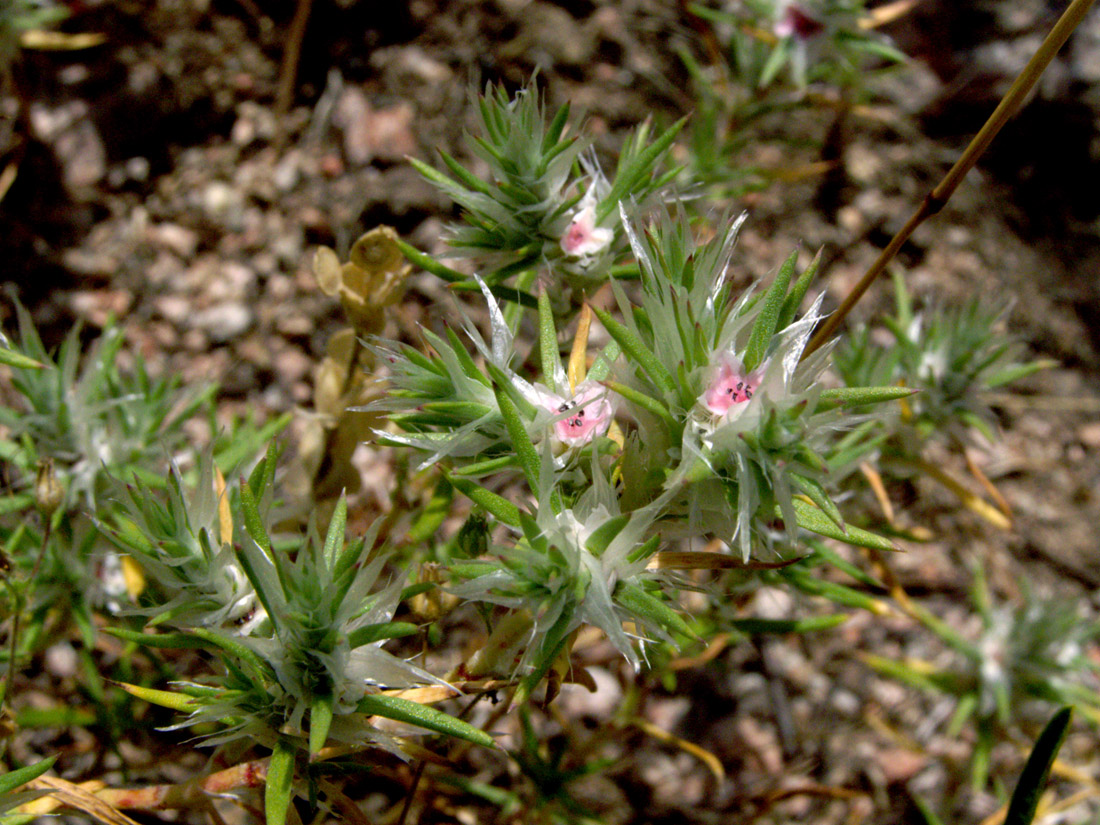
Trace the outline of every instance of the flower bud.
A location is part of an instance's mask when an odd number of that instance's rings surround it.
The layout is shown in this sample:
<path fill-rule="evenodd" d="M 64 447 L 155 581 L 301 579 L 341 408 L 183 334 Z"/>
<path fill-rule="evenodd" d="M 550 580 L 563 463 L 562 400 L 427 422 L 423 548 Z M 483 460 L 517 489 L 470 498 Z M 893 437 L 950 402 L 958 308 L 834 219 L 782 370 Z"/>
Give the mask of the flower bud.
<path fill-rule="evenodd" d="M 441 589 L 437 586 L 431 589 L 413 596 L 409 602 L 410 609 L 420 618 L 429 622 L 433 622 L 446 615 L 456 608 L 460 602 L 458 597 Z M 417 579 L 418 583 L 431 583 L 440 584 L 443 580 L 440 565 L 433 563 L 424 563 L 420 567 Z"/>
<path fill-rule="evenodd" d="M 34 488 L 35 504 L 44 517 L 49 518 L 62 505 L 64 498 L 64 489 L 55 471 L 52 458 L 42 458 L 38 463 L 36 479 Z"/>

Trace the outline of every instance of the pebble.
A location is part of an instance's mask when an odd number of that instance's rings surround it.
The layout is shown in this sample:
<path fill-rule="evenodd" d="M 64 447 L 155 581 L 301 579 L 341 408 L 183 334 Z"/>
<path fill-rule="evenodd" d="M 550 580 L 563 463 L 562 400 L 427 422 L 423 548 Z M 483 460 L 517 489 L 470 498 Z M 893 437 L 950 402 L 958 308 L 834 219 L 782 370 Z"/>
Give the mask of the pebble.
<path fill-rule="evenodd" d="M 224 343 L 244 333 L 253 323 L 253 311 L 242 302 L 225 302 L 197 312 L 192 316 L 191 323 L 194 328 L 204 331 L 212 343 Z"/>
<path fill-rule="evenodd" d="M 154 300 L 154 306 L 157 312 L 169 321 L 178 324 L 182 324 L 192 312 L 192 303 L 186 296 L 175 294 L 158 296 Z"/>
<path fill-rule="evenodd" d="M 79 658 L 73 646 L 66 641 L 49 646 L 44 653 L 44 663 L 46 671 L 60 679 L 72 678 L 78 672 L 79 664 Z"/>
<path fill-rule="evenodd" d="M 177 223 L 166 222 L 150 225 L 147 230 L 147 235 L 151 243 L 168 248 L 182 258 L 187 259 L 192 258 L 198 249 L 199 237 L 197 233 Z"/>
<path fill-rule="evenodd" d="M 215 180 L 207 184 L 202 192 L 201 206 L 208 219 L 231 230 L 238 231 L 243 227 L 244 210 L 245 206 L 243 193 L 225 181 Z"/>
<path fill-rule="evenodd" d="M 313 368 L 313 360 L 297 347 L 289 346 L 281 349 L 275 354 L 273 361 L 276 373 L 280 381 L 288 384 L 292 384 L 306 378 Z"/>
<path fill-rule="evenodd" d="M 360 166 L 365 165 L 376 159 L 392 162 L 401 160 L 404 156 L 415 153 L 417 146 L 412 131 L 412 122 L 416 112 L 410 104 L 403 101 L 391 107 L 379 109 L 374 109 L 363 90 L 350 85 L 344 91 L 336 105 L 333 121 L 342 131 L 344 154 L 352 165 Z"/>
<path fill-rule="evenodd" d="M 102 327 L 112 318 L 118 318 L 126 314 L 132 305 L 134 296 L 130 291 L 123 289 L 103 290 L 84 291 L 73 293 L 70 299 L 70 305 L 75 313 L 80 317 L 85 319 L 95 326 Z"/>
<path fill-rule="evenodd" d="M 602 667 L 593 666 L 586 668 L 596 684 L 596 691 L 592 692 L 582 685 L 571 683 L 563 684 L 558 702 L 568 718 L 579 718 L 587 716 L 605 720 L 612 716 L 622 701 L 622 689 L 618 680 L 606 669 Z"/>
<path fill-rule="evenodd" d="M 927 756 L 904 748 L 886 748 L 876 753 L 876 761 L 887 784 L 891 785 L 906 782 L 922 770 L 929 760 Z"/>
<path fill-rule="evenodd" d="M 1078 432 L 1078 436 L 1082 444 L 1091 449 L 1100 449 L 1100 421 L 1095 421 L 1081 426 Z"/>

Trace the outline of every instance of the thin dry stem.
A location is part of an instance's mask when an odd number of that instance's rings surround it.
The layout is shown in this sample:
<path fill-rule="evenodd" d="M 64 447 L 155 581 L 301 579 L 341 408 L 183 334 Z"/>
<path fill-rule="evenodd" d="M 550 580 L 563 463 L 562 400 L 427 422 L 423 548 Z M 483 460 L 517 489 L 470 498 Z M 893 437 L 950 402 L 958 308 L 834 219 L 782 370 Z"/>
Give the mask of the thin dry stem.
<path fill-rule="evenodd" d="M 828 341 L 858 301 L 891 261 L 920 224 L 940 211 L 953 194 L 965 176 L 974 166 L 1004 125 L 1018 110 L 1056 54 L 1093 4 L 1094 0 L 1073 0 L 979 132 L 972 140 L 963 154 L 940 182 L 924 199 L 918 208 L 893 238 L 837 309 L 815 333 L 803 352 L 804 359 Z"/>

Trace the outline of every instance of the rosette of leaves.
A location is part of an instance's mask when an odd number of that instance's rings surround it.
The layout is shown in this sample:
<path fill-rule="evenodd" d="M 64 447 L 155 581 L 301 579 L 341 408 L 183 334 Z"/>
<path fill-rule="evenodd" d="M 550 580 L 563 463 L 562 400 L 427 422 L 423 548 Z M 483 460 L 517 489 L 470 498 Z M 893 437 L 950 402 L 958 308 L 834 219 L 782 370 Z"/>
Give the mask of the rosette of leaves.
<path fill-rule="evenodd" d="M 533 491 L 537 498 L 531 513 L 487 490 L 466 482 L 459 488 L 514 531 L 508 542 L 491 545 L 479 559 L 453 562 L 449 571 L 458 582 L 448 589 L 461 598 L 505 606 L 513 612 L 499 623 L 477 657 L 459 670 L 464 677 L 522 675 L 517 700 L 524 701 L 559 661 L 567 662 L 573 634 L 583 625 L 598 627 L 627 660 L 637 668 L 642 660 L 622 624 L 631 621 L 638 632 L 676 643 L 693 635 L 686 622 L 663 595 L 659 578 L 647 568 L 660 539 L 651 529 L 664 504 L 659 500 L 631 512 L 621 512 L 618 495 L 599 469 L 592 468 L 592 483 L 575 499 L 564 498 L 549 449 L 545 449 Z"/>
<path fill-rule="evenodd" d="M 187 445 L 182 423 L 207 405 L 216 389 L 212 384 L 189 392 L 181 392 L 178 377 L 153 378 L 138 358 L 131 373 L 119 368 L 118 359 L 124 340 L 121 330 L 109 323 L 88 353 L 82 353 L 80 328 L 73 328 L 54 357 L 47 352 L 26 309 L 16 306 L 20 327 L 18 345 L 13 351 L 41 364 L 41 368 L 16 369 L 11 380 L 21 407 L 0 407 L 0 422 L 9 433 L 0 445 L 5 457 L 23 476 L 15 482 L 18 492 L 25 492 L 31 486 L 39 459 L 50 457 L 66 496 L 61 509 L 68 509 L 79 502 L 93 509 L 113 476 L 138 476 L 153 483 L 162 479 L 166 458 Z"/>
<path fill-rule="evenodd" d="M 795 316 L 817 268 L 816 260 L 795 280 L 797 253 L 787 259 L 766 292 L 747 291 L 736 299 L 726 275 L 740 220 L 727 224 L 707 244 L 696 244 L 685 216 L 661 220 L 647 230 L 632 228 L 623 216 L 641 272 L 641 292 L 636 306 L 618 282 L 612 282 L 623 320 L 596 308 L 596 314 L 626 356 L 617 377 L 606 385 L 621 396 L 638 425 L 627 441 L 621 470 L 628 501 L 647 501 L 663 490 L 675 490 L 669 513 L 689 535 L 715 535 L 738 547 L 746 561 L 754 548 L 769 548 L 778 540 L 794 542 L 801 528 L 854 543 L 889 548 L 887 541 L 846 526 L 828 491 L 829 467 L 823 456 L 833 438 L 853 422 L 849 409 L 907 396 L 909 390 L 887 387 L 828 390 L 819 381 L 828 361 L 828 347 L 803 360 L 802 351 L 817 320 L 820 300 L 799 320 Z"/>
<path fill-rule="evenodd" d="M 0 407 L 0 423 L 6 432 L 0 439 L 0 456 L 6 463 L 13 491 L 0 510 L 0 537 L 18 575 L 12 577 L 29 612 L 20 644 L 25 652 L 32 650 L 50 612 L 68 614 L 80 627 L 89 649 L 95 638 L 93 613 L 105 606 L 113 610 L 141 586 L 131 565 L 106 545 L 93 519 L 106 524 L 115 503 L 110 494 L 120 477 L 151 488 L 164 488 L 169 462 L 188 463 L 190 446 L 183 425 L 195 412 L 212 412 L 213 384 L 182 390 L 177 377 L 157 378 L 148 375 L 139 357 L 130 371 L 119 365 L 124 336 L 112 323 L 89 349 L 83 351 L 79 329 L 72 330 L 55 354 L 48 353 L 26 310 L 16 305 L 20 329 L 18 341 L 1 350 L 0 360 L 12 367 L 13 405 Z M 290 419 L 286 416 L 259 427 L 239 420 L 215 438 L 212 447 L 216 465 L 231 466 L 249 458 Z M 40 523 L 31 516 L 37 509 Z"/>
<path fill-rule="evenodd" d="M 907 57 L 892 46 L 889 40 L 874 30 L 876 19 L 870 15 L 863 0 L 744 0 L 730 9 L 715 9 L 702 4 L 692 4 L 693 13 L 722 27 L 729 56 L 729 63 L 739 81 L 751 89 L 763 89 L 773 84 L 785 73 L 798 89 L 810 83 L 822 82 L 846 90 L 860 88 L 869 63 L 904 63 Z"/>
<path fill-rule="evenodd" d="M 904 404 L 901 417 L 889 421 L 894 427 L 894 437 L 883 450 L 884 456 L 917 457 L 928 439 L 945 438 L 957 445 L 968 443 L 974 430 L 993 441 L 995 417 L 984 395 L 1056 363 L 1049 360 L 1021 361 L 1023 346 L 1000 330 L 1008 306 L 992 306 L 978 297 L 954 308 L 936 307 L 924 313 L 916 313 L 903 279 L 895 274 L 895 314 L 882 320 L 889 343 L 884 345 L 868 327 L 858 329 L 838 347 L 834 360 L 836 370 L 849 387 L 869 382 L 903 385 L 920 391 Z"/>
<path fill-rule="evenodd" d="M 604 281 L 616 254 L 622 250 L 616 205 L 624 199 L 642 200 L 672 180 L 674 173 L 659 174 L 656 169 L 684 122 L 678 122 L 650 142 L 648 125 L 640 128 L 623 145 L 615 174 L 607 181 L 589 150 L 590 140 L 568 130 L 570 107 L 562 106 L 548 121 L 542 100 L 533 87 L 522 88 L 512 99 L 504 89 L 490 86 L 478 100 L 481 132 L 467 138 L 471 152 L 488 167 L 488 176 L 479 177 L 446 153 L 440 153 L 447 172 L 438 171 L 417 159 L 409 159 L 420 173 L 462 207 L 462 223 L 451 227 L 449 241 L 456 253 L 478 259 L 483 280 L 504 299 L 534 301 L 529 294 L 501 288 L 509 279 L 521 292 L 530 288 L 537 269 L 546 265 L 573 285 L 587 286 Z M 469 277 L 444 266 L 403 243 L 402 249 L 413 263 L 467 289 L 478 289 Z"/>
<path fill-rule="evenodd" d="M 843 119 L 846 105 L 863 97 L 871 67 L 894 67 L 907 59 L 874 29 L 883 18 L 879 12 L 867 12 L 862 0 L 743 0 L 731 3 L 693 3 L 689 7 L 699 29 L 709 28 L 708 40 L 721 46 L 721 50 L 707 49 L 708 56 L 719 54 L 721 59 L 703 63 L 686 47 L 679 52 L 692 80 L 695 107 L 690 128 L 688 165 L 696 179 L 735 195 L 764 188 L 776 181 L 804 176 L 810 168 L 769 169 L 754 166 L 746 153 L 759 139 L 762 124 L 797 110 L 819 105 L 823 97 L 805 94 L 808 84 L 826 85 L 839 93 L 841 104 L 837 117 Z"/>
<path fill-rule="evenodd" d="M 1032 728 L 1050 712 L 1050 705 L 1070 705 L 1094 725 L 1100 725 L 1100 668 L 1088 653 L 1100 635 L 1100 622 L 1084 613 L 1076 602 L 1058 598 L 1043 598 L 1025 590 L 1023 604 L 995 604 L 982 572 L 977 568 L 970 600 L 981 622 L 978 635 L 960 633 L 931 612 L 913 603 L 914 615 L 957 654 L 953 666 L 942 667 L 917 658 L 898 661 L 868 654 L 862 658 L 878 671 L 918 688 L 954 696 L 957 705 L 946 732 L 956 738 L 967 723 L 973 722 L 977 735 L 971 759 L 971 777 L 975 789 L 985 786 L 994 745 L 1019 730 Z"/>
<path fill-rule="evenodd" d="M 267 618 L 233 548 L 243 542 L 243 522 L 232 515 L 240 512 L 239 491 L 230 489 L 208 455 L 201 458 L 198 482 L 189 493 L 177 466 L 171 468 L 166 489 L 157 491 L 137 482 L 118 491 L 118 510 L 99 526 L 105 535 L 144 570 L 143 588 L 135 612 L 149 616 L 149 624 L 220 629 L 247 636 L 253 626 Z"/>
<path fill-rule="evenodd" d="M 112 632 L 121 638 L 154 647 L 169 648 L 189 647 L 207 650 L 221 663 L 221 672 L 202 683 L 179 683 L 169 692 L 128 685 L 135 696 L 188 713 L 184 726 L 215 723 L 219 731 L 207 737 L 207 744 L 258 744 L 271 750 L 265 801 L 267 822 L 283 825 L 296 784 L 295 779 L 306 762 L 318 759 L 329 741 L 348 748 L 382 747 L 407 759 L 407 745 L 370 723 L 373 716 L 381 716 L 491 747 L 490 736 L 443 712 L 391 694 L 393 690 L 422 685 L 448 686 L 428 673 L 382 649 L 383 641 L 416 631 L 415 626 L 391 621 L 402 592 L 400 580 L 378 587 L 386 558 L 373 553 L 378 523 L 362 539 L 346 540 L 346 499 L 339 500 L 323 540 L 315 529 L 303 540 L 287 546 L 274 543 L 267 528 L 276 455 L 273 449 L 239 488 L 239 511 L 231 516 L 245 526 L 232 552 L 263 611 L 264 619 L 233 629 L 185 625 L 186 614 L 176 611 L 171 619 L 181 629 L 168 633 L 137 633 L 115 628 Z"/>
<path fill-rule="evenodd" d="M 371 404 L 370 410 L 385 410 L 402 432 L 377 433 L 383 443 L 411 446 L 427 454 L 420 467 L 428 467 L 444 459 L 458 475 L 474 478 L 513 467 L 524 468 L 533 484 L 537 478 L 537 457 L 524 453 L 523 444 L 551 440 L 556 457 L 602 440 L 611 423 L 612 409 L 600 381 L 607 376 L 618 349 L 614 343 L 600 353 L 589 371 L 585 366 L 588 323 L 581 321 L 568 372 L 562 367 L 550 298 L 542 291 L 538 300 L 543 374 L 540 381 L 529 381 L 516 372 L 513 331 L 491 290 L 481 282 L 490 324 L 490 343 L 486 343 L 473 324 L 466 320 L 465 331 L 481 361 L 479 365 L 455 332 L 448 327 L 443 338 L 426 329 L 421 331 L 431 351 L 425 354 L 408 345 L 380 342 L 380 357 L 388 364 L 390 389 L 387 397 Z"/>

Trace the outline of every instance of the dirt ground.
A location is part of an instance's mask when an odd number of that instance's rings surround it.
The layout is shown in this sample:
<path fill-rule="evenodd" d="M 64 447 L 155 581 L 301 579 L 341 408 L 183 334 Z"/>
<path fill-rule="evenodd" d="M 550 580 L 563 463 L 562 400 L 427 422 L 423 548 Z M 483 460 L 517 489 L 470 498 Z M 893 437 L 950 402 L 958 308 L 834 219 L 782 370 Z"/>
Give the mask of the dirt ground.
<path fill-rule="evenodd" d="M 609 158 L 625 132 L 648 116 L 665 125 L 696 107 L 678 48 L 707 57 L 686 7 L 669 0 L 459 0 L 260 2 L 253 0 L 89 0 L 74 3 L 64 31 L 105 33 L 103 44 L 77 51 L 24 51 L 17 76 L 21 119 L 7 97 L 0 135 L 0 169 L 14 161 L 19 172 L 0 202 L 0 246 L 8 284 L 54 341 L 78 320 L 93 332 L 113 314 L 151 371 L 220 382 L 226 413 L 276 414 L 310 404 L 312 370 L 341 321 L 338 307 L 317 289 L 308 263 L 318 243 L 344 251 L 361 232 L 385 223 L 422 250 L 442 252 L 441 227 L 456 214 L 404 160 L 409 155 L 434 163 L 439 149 L 469 161 L 462 134 L 474 124 L 469 92 L 494 81 L 518 88 L 534 71 L 550 105 L 571 101 Z M 1100 98 L 1100 16 L 1093 12 L 1049 74 L 1040 91 L 942 213 L 919 229 L 896 263 L 918 297 L 953 302 L 978 293 L 1014 301 L 1007 322 L 1032 355 L 1056 358 L 1061 366 L 1033 376 L 995 401 L 1003 438 L 972 456 L 1005 495 L 1016 517 L 1012 530 L 997 532 L 961 509 L 936 485 L 920 483 L 905 518 L 931 528 L 933 541 L 908 546 L 895 563 L 901 582 L 942 618 L 966 627 L 965 570 L 980 564 L 999 595 L 1017 597 L 1023 584 L 1100 608 L 1100 250 L 1096 105 Z M 827 635 L 730 647 L 707 665 L 681 671 L 675 691 L 651 687 L 645 719 L 716 754 L 727 776 L 718 783 L 694 755 L 632 727 L 589 745 L 612 764 L 572 789 L 600 822 L 918 822 L 912 799 L 921 795 L 951 822 L 976 822 L 998 808 L 995 795 L 961 793 L 967 746 L 942 735 L 951 705 L 873 675 L 856 652 L 945 658 L 934 639 L 903 616 L 857 615 Z M 834 306 L 953 161 L 1065 3 L 926 2 L 890 30 L 914 62 L 874 83 L 872 97 L 843 123 L 841 182 L 823 203 L 820 177 L 775 185 L 722 207 L 750 212 L 734 258 L 746 281 L 771 274 L 794 246 L 825 249 L 826 306 Z M 834 117 L 812 110 L 764 125 L 743 162 L 778 169 L 818 160 Z M 545 719 L 548 736 L 581 737 L 611 717 L 631 675 L 603 662 L 598 645 L 592 654 L 599 692 L 567 690 L 558 707 L 569 726 Z M 433 321 L 450 300 L 430 277 L 420 275 L 397 316 L 397 335 Z M 464 801 L 454 789 L 444 801 L 418 801 L 423 822 L 532 822 Z M 367 816 L 380 816 L 409 777 L 398 764 L 364 796 Z M 382 454 L 366 457 L 368 506 L 386 509 L 389 479 Z M 752 615 L 797 616 L 808 606 L 769 590 L 746 608 Z M 1072 735 L 1065 758 L 1096 769 L 1095 730 Z M 151 782 L 180 770 L 144 755 L 129 776 Z M 471 755 L 470 776 L 503 784 L 508 768 Z M 296 67 L 286 48 L 303 7 L 310 11 Z M 856 311 L 861 320 L 890 307 L 884 283 Z M 996 755 L 1006 783 L 1019 767 L 1019 751 L 1009 742 Z M 948 471 L 966 476 L 961 458 L 943 456 Z"/>

